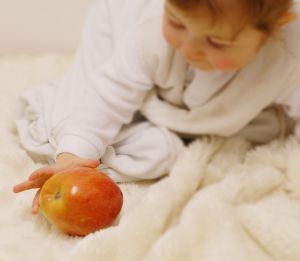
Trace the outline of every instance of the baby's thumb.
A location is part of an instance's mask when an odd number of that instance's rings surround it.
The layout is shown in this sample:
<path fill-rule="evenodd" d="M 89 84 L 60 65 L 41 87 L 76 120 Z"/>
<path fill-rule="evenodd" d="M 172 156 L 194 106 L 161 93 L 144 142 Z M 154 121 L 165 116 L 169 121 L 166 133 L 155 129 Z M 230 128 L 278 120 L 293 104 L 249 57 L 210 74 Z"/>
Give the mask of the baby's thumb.
<path fill-rule="evenodd" d="M 39 209 L 39 200 L 40 188 L 35 195 L 35 196 L 32 203 L 32 214 L 37 214 Z"/>

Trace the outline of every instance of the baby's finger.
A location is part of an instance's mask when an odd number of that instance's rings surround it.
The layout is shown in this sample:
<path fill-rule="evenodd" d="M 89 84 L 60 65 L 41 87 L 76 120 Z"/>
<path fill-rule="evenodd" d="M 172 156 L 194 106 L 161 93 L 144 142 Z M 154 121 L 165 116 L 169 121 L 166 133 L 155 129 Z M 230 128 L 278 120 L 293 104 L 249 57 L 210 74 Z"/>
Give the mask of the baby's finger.
<path fill-rule="evenodd" d="M 39 209 L 39 200 L 40 188 L 35 195 L 35 196 L 32 203 L 32 214 L 37 214 Z"/>
<path fill-rule="evenodd" d="M 54 171 L 52 167 L 46 166 L 48 167 L 43 167 L 39 169 L 38 169 L 32 173 L 29 177 L 29 180 L 34 180 L 42 178 L 48 179 L 50 177 L 54 174 Z"/>
<path fill-rule="evenodd" d="M 21 192 L 25 190 L 27 190 L 31 188 L 32 188 L 32 186 L 33 182 L 29 181 L 24 181 L 26 182 L 23 182 L 14 186 L 13 188 L 13 192 L 16 193 Z"/>
<path fill-rule="evenodd" d="M 43 179 L 39 179 L 41 180 L 36 180 L 32 181 L 28 180 L 19 184 L 18 184 L 13 187 L 13 192 L 18 193 L 27 190 L 37 188 L 39 188 L 44 184 L 45 180 Z"/>

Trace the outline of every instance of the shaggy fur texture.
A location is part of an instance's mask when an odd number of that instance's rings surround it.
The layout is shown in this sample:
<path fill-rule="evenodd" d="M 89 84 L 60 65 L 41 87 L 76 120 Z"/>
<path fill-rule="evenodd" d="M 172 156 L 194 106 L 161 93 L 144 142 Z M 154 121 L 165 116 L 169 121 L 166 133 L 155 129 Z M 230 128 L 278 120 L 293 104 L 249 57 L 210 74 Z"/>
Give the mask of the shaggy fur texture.
<path fill-rule="evenodd" d="M 44 163 L 33 161 L 20 146 L 14 124 L 14 109 L 16 97 L 21 90 L 60 77 L 72 58 L 61 55 L 47 55 L 43 56 L 30 56 L 0 57 L 0 115 L 1 119 L 0 130 L 0 222 L 1 226 L 0 241 L 0 261 L 50 260 L 77 261 L 101 260 L 106 261 L 180 261 L 184 260 L 211 261 L 269 261 L 273 260 L 288 261 L 300 261 L 300 145 L 293 137 L 255 148 L 245 141 L 237 138 L 227 139 L 208 137 L 197 140 L 185 150 L 169 175 L 159 181 L 121 184 L 124 195 L 124 207 L 118 220 L 114 226 L 82 238 L 74 238 L 64 235 L 49 225 L 41 215 L 33 216 L 31 212 L 31 201 L 35 191 L 29 191 L 19 194 L 13 194 L 11 186 L 22 181 L 34 170 Z"/>

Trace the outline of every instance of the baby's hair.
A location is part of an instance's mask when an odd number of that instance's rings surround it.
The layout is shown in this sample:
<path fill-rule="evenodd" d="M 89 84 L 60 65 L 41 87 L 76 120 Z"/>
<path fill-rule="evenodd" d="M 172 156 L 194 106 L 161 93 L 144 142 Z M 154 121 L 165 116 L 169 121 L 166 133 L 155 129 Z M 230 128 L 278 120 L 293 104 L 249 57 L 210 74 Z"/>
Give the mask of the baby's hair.
<path fill-rule="evenodd" d="M 245 13 L 245 18 L 247 18 L 247 22 L 252 25 L 256 28 L 269 34 L 272 33 L 276 26 L 279 19 L 290 10 L 294 0 L 236 0 L 238 5 L 239 3 L 243 9 Z M 222 6 L 226 5 L 226 0 L 170 0 L 170 2 L 179 8 L 187 11 L 196 7 L 197 6 L 203 6 L 208 8 L 216 19 L 222 12 Z M 233 10 L 234 13 L 237 10 Z"/>

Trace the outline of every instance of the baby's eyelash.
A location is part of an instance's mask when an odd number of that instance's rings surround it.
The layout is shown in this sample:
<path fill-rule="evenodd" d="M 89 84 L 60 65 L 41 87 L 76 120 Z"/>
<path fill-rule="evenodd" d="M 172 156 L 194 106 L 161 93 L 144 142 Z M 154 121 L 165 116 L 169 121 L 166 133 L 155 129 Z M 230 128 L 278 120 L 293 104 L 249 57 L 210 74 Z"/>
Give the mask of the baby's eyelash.
<path fill-rule="evenodd" d="M 225 48 L 228 46 L 214 42 L 210 37 L 207 37 L 207 41 L 209 45 L 213 46 L 213 47 L 221 49 L 221 48 Z"/>
<path fill-rule="evenodd" d="M 178 29 L 185 29 L 185 26 L 182 24 L 176 22 L 170 19 L 169 20 L 170 24 L 174 27 Z"/>

